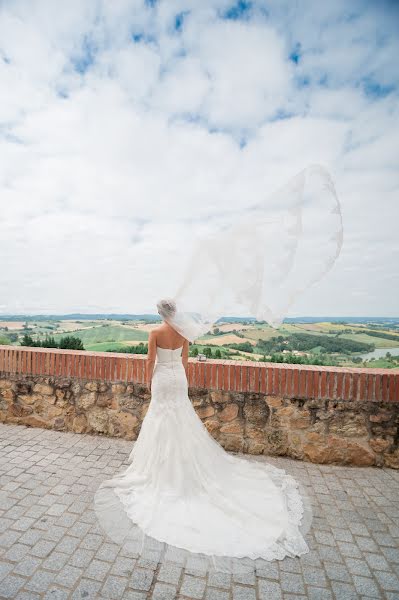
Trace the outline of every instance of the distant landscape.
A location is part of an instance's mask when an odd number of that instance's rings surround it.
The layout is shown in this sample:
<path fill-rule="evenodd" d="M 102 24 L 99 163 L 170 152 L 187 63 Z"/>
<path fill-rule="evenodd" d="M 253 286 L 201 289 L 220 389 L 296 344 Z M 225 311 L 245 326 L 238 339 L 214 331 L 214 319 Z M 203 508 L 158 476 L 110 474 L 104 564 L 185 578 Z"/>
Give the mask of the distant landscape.
<path fill-rule="evenodd" d="M 264 322 L 237 317 L 222 317 L 209 332 L 190 345 L 190 356 L 205 355 L 208 360 L 217 359 L 264 361 L 341 366 L 357 366 L 387 368 L 399 368 L 399 318 L 363 317 L 334 318 L 328 317 L 301 317 L 286 319 L 277 331 Z M 156 315 L 0 315 L 0 345 L 70 348 L 92 351 L 134 353 L 147 354 L 149 332 L 160 324 L 160 318 Z"/>

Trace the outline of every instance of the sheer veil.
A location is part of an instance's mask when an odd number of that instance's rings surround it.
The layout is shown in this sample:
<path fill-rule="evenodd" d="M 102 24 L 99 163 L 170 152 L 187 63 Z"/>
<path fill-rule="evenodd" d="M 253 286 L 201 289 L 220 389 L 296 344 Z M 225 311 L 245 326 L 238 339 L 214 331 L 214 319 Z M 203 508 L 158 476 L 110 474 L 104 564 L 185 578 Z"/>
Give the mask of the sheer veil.
<path fill-rule="evenodd" d="M 329 172 L 322 165 L 311 165 L 292 178 L 281 188 L 261 202 L 245 207 L 245 212 L 229 218 L 231 222 L 224 222 L 211 234 L 197 240 L 182 280 L 176 292 L 169 300 L 174 300 L 177 310 L 163 316 L 172 327 L 192 342 L 208 331 L 221 316 L 240 315 L 263 320 L 276 328 L 281 325 L 289 309 L 304 291 L 324 277 L 334 264 L 340 252 L 343 241 L 343 228 L 340 204 Z"/>

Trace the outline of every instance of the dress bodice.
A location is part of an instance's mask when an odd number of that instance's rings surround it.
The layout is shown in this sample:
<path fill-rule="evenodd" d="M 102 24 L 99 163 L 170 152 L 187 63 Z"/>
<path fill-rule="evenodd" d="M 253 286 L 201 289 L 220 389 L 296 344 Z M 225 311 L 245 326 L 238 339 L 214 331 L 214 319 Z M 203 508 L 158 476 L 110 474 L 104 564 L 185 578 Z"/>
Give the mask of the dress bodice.
<path fill-rule="evenodd" d="M 183 346 L 175 349 L 168 349 L 157 346 L 156 350 L 157 362 L 161 364 L 172 363 L 177 363 L 181 362 L 182 350 Z"/>

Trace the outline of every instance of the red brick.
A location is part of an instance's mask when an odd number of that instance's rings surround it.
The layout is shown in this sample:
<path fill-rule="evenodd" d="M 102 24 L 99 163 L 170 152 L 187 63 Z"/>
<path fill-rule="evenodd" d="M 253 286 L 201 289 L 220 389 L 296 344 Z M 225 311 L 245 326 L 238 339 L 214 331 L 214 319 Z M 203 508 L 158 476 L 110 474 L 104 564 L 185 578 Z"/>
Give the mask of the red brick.
<path fill-rule="evenodd" d="M 245 365 L 240 365 L 241 373 L 241 387 L 240 391 L 244 392 L 248 391 L 248 367 Z"/>
<path fill-rule="evenodd" d="M 229 365 L 225 363 L 223 366 L 223 370 L 222 387 L 223 390 L 229 390 Z"/>
<path fill-rule="evenodd" d="M 384 402 L 389 400 L 389 396 L 388 379 L 388 374 L 383 374 L 382 377 L 382 401 L 384 401 Z"/>
<path fill-rule="evenodd" d="M 321 370 L 320 387 L 320 395 L 321 399 L 324 399 L 328 397 L 327 388 L 327 371 L 324 369 Z"/>
<path fill-rule="evenodd" d="M 266 382 L 267 368 L 262 365 L 260 368 L 260 393 L 265 394 L 266 394 Z"/>
<path fill-rule="evenodd" d="M 202 387 L 201 386 L 201 377 L 202 365 L 199 361 L 195 363 L 195 386 L 198 388 Z"/>
<path fill-rule="evenodd" d="M 396 390 L 395 389 L 395 380 L 398 376 L 392 373 L 392 374 L 389 375 L 389 400 L 393 402 L 394 401 L 398 400 L 395 395 Z"/>
<path fill-rule="evenodd" d="M 127 363 L 127 375 L 126 375 L 128 383 L 133 381 L 133 379 L 134 359 L 131 357 L 129 357 Z M 97 376 L 98 378 L 98 374 L 97 372 Z"/>
<path fill-rule="evenodd" d="M 373 399 L 374 401 L 374 391 L 375 379 L 375 375 L 374 375 L 370 373 L 368 376 L 367 391 L 367 399 L 372 401 Z"/>
<path fill-rule="evenodd" d="M 216 388 L 218 389 L 222 389 L 223 375 L 223 364 L 217 363 L 216 364 Z"/>
<path fill-rule="evenodd" d="M 337 373 L 337 381 L 335 399 L 341 400 L 342 398 L 343 384 L 344 373 L 345 372 L 341 371 Z"/>
<path fill-rule="evenodd" d="M 281 388 L 280 393 L 282 397 L 286 397 L 287 379 L 287 368 L 283 367 L 281 371 Z"/>
<path fill-rule="evenodd" d="M 55 352 L 50 352 L 48 353 L 49 357 L 49 372 L 50 374 L 55 376 L 56 375 L 55 366 L 56 356 L 57 356 Z"/>
<path fill-rule="evenodd" d="M 64 354 L 62 353 L 58 353 L 56 356 L 58 357 L 58 361 L 56 358 L 57 372 L 57 374 L 59 377 L 63 375 L 62 363 Z"/>
<path fill-rule="evenodd" d="M 305 371 L 306 385 L 306 394 L 307 398 L 314 398 L 315 396 L 315 390 L 317 390 L 317 388 L 315 388 L 315 377 L 318 377 L 318 372 L 316 371 Z"/>
<path fill-rule="evenodd" d="M 188 386 L 192 388 L 194 385 L 195 367 L 194 363 L 189 361 L 188 364 L 188 377 L 187 375 L 188 382 Z"/>
<path fill-rule="evenodd" d="M 287 372 L 287 385 L 286 394 L 287 398 L 291 398 L 294 394 L 294 370 L 292 367 L 288 367 Z"/>
<path fill-rule="evenodd" d="M 291 396 L 294 397 L 299 397 L 300 394 L 299 389 L 299 373 L 300 373 L 298 368 L 294 368 L 293 371 L 292 389 L 292 393 Z"/>
<path fill-rule="evenodd" d="M 267 367 L 267 394 L 269 395 L 273 395 L 274 379 L 274 371 L 273 367 Z"/>
<path fill-rule="evenodd" d="M 235 378 L 235 365 L 233 364 L 228 364 L 229 380 L 229 390 L 233 391 L 236 389 Z"/>
<path fill-rule="evenodd" d="M 358 400 L 359 398 L 360 384 L 360 373 L 353 373 L 352 376 L 352 400 Z"/>
<path fill-rule="evenodd" d="M 306 371 L 303 369 L 299 369 L 299 395 L 302 399 L 306 397 Z"/>
<path fill-rule="evenodd" d="M 375 375 L 375 400 L 377 401 L 381 401 L 382 397 L 382 375 L 378 373 L 378 374 Z"/>
<path fill-rule="evenodd" d="M 121 372 L 120 374 L 121 380 L 126 382 L 127 378 L 127 371 L 128 359 L 127 357 L 123 357 L 121 361 Z"/>
<path fill-rule="evenodd" d="M 360 374 L 359 387 L 359 400 L 364 401 L 368 399 L 367 396 L 367 375 L 366 373 L 362 373 Z"/>

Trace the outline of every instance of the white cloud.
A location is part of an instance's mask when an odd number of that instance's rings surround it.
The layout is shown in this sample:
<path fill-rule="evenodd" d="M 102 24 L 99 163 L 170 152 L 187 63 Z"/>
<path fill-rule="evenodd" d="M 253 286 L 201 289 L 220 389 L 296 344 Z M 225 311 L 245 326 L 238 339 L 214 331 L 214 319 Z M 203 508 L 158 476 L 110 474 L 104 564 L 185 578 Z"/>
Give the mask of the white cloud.
<path fill-rule="evenodd" d="M 332 171 L 342 205 L 345 231 L 341 256 L 329 275 L 299 300 L 291 314 L 397 314 L 399 293 L 397 224 L 399 217 L 397 55 L 393 5 L 382 2 L 379 8 L 355 2 L 349 12 L 346 3 L 308 3 L 301 13 L 290 3 L 269 3 L 267 15 L 261 3 L 255 3 L 239 21 L 221 18 L 233 2 L 160 1 L 153 6 L 141 1 L 66 3 L 21 0 L 0 5 L 0 258 L 2 266 L 0 301 L 3 313 L 26 312 L 155 311 L 156 296 L 173 293 L 182 270 L 181 256 L 188 257 L 196 237 L 209 227 L 209 221 L 266 198 L 267 194 L 309 163 L 321 162 Z M 174 28 L 176 16 L 181 14 L 179 31 Z"/>

